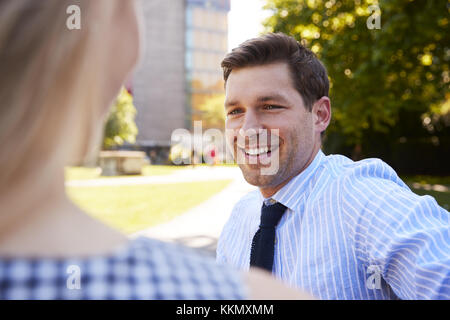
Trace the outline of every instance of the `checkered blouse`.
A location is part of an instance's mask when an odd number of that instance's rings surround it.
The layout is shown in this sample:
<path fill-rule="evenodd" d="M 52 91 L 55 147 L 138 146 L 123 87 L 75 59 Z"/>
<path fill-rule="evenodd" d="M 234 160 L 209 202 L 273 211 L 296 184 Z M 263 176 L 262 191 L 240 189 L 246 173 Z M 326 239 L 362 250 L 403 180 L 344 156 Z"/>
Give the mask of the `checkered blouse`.
<path fill-rule="evenodd" d="M 109 255 L 77 259 L 7 258 L 0 258 L 0 299 L 175 299 L 242 299 L 246 297 L 247 293 L 240 276 L 237 271 L 221 266 L 216 265 L 214 260 L 191 249 L 142 237 L 133 240 L 125 247 Z"/>

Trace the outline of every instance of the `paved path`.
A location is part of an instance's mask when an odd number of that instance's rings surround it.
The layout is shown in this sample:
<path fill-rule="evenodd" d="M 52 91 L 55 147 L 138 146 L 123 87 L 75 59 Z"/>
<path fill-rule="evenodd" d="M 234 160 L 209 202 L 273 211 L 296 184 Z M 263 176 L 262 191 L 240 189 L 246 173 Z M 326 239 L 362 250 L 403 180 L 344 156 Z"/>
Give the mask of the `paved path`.
<path fill-rule="evenodd" d="M 247 183 L 243 178 L 240 169 L 236 167 L 227 167 L 201 168 L 199 167 L 186 172 L 186 176 L 195 177 L 196 181 L 216 179 L 233 179 L 233 182 L 222 191 L 206 201 L 168 222 L 139 232 L 132 235 L 132 237 L 141 236 L 146 236 L 166 241 L 170 241 L 179 243 L 205 251 L 214 256 L 218 238 L 223 227 L 228 218 L 235 203 L 244 195 L 255 188 Z"/>
<path fill-rule="evenodd" d="M 238 167 L 224 167 L 220 166 L 212 167 L 198 166 L 194 168 L 190 167 L 183 170 L 178 170 L 171 174 L 156 176 L 107 178 L 83 180 L 74 180 L 66 182 L 66 186 L 92 187 L 103 186 L 111 186 L 157 184 L 179 183 L 188 182 L 203 181 L 207 183 L 212 180 L 233 180 L 225 189 L 199 205 L 178 216 L 169 222 L 135 233 L 130 237 L 142 236 L 146 236 L 162 240 L 180 243 L 195 248 L 202 250 L 212 255 L 215 255 L 215 250 L 220 233 L 229 216 L 234 205 L 241 197 L 256 187 L 250 185 L 243 179 L 241 171 Z"/>

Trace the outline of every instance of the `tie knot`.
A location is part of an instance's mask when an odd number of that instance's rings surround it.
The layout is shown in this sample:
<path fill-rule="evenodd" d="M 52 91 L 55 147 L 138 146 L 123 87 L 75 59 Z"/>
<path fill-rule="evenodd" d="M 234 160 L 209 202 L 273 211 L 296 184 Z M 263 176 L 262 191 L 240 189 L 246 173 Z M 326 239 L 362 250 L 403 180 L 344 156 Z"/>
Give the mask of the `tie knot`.
<path fill-rule="evenodd" d="M 263 204 L 261 211 L 261 218 L 260 227 L 263 228 L 273 228 L 277 225 L 280 220 L 286 209 L 286 206 L 278 202 L 277 203 L 270 205 Z"/>

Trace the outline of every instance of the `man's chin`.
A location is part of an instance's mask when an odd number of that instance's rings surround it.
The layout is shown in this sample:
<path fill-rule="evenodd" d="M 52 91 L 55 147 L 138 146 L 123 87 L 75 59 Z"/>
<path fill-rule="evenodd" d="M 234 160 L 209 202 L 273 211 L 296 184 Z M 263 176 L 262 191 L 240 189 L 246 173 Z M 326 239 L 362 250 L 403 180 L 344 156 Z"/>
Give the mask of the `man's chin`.
<path fill-rule="evenodd" d="M 261 174 L 261 170 L 265 167 L 254 165 L 239 165 L 240 168 L 242 172 L 244 179 L 250 184 L 258 187 L 262 187 L 270 185 L 276 180 L 276 175 L 265 175 Z"/>

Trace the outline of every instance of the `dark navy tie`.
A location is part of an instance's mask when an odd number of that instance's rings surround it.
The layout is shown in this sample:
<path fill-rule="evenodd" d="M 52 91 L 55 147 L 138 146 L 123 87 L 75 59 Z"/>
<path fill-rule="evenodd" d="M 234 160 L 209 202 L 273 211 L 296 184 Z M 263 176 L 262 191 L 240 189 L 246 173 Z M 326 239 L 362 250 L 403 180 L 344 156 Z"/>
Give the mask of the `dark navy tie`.
<path fill-rule="evenodd" d="M 287 207 L 278 202 L 268 206 L 264 203 L 261 210 L 261 220 L 260 225 L 253 239 L 250 258 L 250 266 L 259 267 L 267 270 L 271 272 L 272 271 L 274 255 L 275 235 L 275 230 L 277 225 L 285 211 Z"/>

